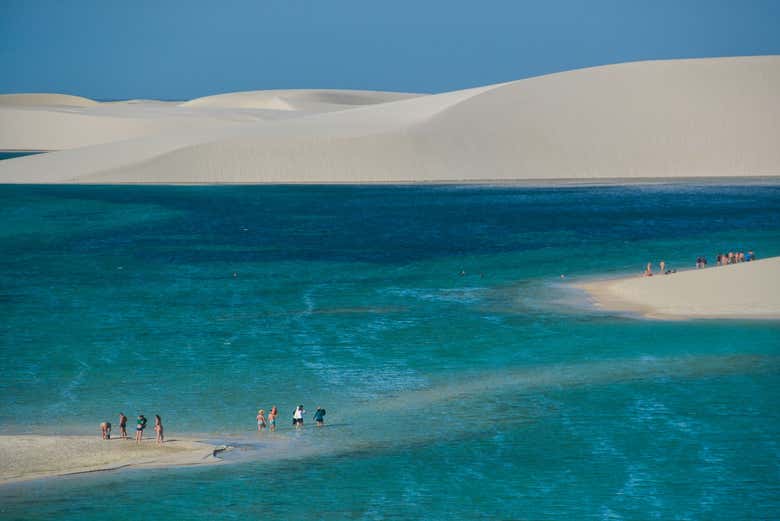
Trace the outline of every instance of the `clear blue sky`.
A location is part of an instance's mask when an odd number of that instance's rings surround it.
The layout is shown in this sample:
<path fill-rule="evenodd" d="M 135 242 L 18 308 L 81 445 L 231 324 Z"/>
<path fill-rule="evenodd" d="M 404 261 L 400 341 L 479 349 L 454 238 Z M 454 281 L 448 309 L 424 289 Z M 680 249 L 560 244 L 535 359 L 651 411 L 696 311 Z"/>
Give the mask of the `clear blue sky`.
<path fill-rule="evenodd" d="M 80 0 L 0 0 L 0 92 L 64 92 L 102 99 L 138 98 L 184 99 L 225 91 L 283 88 L 337 88 L 437 92 L 511 80 L 580 67 L 645 59 L 772 54 L 780 54 L 780 0 L 385 0 L 256 0 L 252 1 Z"/>

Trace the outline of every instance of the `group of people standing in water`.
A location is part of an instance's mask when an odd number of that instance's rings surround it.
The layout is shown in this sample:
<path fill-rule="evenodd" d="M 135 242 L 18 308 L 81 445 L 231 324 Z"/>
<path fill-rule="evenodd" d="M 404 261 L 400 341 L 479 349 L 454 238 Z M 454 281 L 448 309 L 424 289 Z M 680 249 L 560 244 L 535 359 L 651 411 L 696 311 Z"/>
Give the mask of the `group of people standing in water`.
<path fill-rule="evenodd" d="M 264 409 L 259 409 L 257 416 L 257 430 L 262 431 L 266 428 L 275 432 L 278 414 L 278 410 L 276 406 L 272 406 L 266 418 Z M 294 409 L 292 417 L 292 425 L 297 429 L 303 428 L 305 410 L 303 405 L 299 405 Z M 321 407 L 317 407 L 313 417 L 318 427 L 324 426 L 324 417 L 327 411 Z"/>
<path fill-rule="evenodd" d="M 716 258 L 716 262 L 718 266 L 746 262 L 755 261 L 755 255 L 753 251 L 748 251 L 747 253 L 741 252 L 730 252 L 727 254 L 719 253 Z M 676 273 L 676 270 L 672 269 L 668 269 L 664 260 L 660 260 L 659 265 L 661 274 L 669 274 Z M 707 260 L 706 256 L 700 256 L 696 258 L 696 268 L 699 269 L 707 267 Z M 648 262 L 644 272 L 644 276 L 653 276 L 653 266 L 651 262 Z"/>
<path fill-rule="evenodd" d="M 142 413 L 137 416 L 135 438 L 136 444 L 142 441 L 144 431 L 148 422 L 146 418 Z M 161 444 L 164 442 L 164 436 L 163 427 L 160 415 L 155 415 L 155 421 L 154 428 L 156 435 L 156 443 Z M 127 416 L 120 412 L 119 419 L 120 439 L 128 439 L 127 430 Z M 102 439 L 107 440 L 111 440 L 112 423 L 105 421 L 100 424 Z"/>

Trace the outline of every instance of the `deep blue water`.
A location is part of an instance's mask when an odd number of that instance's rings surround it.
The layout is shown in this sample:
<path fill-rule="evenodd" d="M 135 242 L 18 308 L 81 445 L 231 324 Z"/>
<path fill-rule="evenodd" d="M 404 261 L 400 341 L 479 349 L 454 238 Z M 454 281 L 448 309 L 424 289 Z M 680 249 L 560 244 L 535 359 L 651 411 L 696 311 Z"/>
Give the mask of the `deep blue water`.
<path fill-rule="evenodd" d="M 0 151 L 0 160 L 10 159 L 14 158 L 21 157 L 43 153 L 43 151 Z"/>
<path fill-rule="evenodd" d="M 118 472 L 0 488 L 0 519 L 102 519 L 132 515 L 177 519 L 776 519 L 780 506 L 780 377 L 780 323 L 764 321 L 651 321 L 592 309 L 570 284 L 588 277 L 638 273 L 649 260 L 688 269 L 698 255 L 753 249 L 759 258 L 780 255 L 780 186 L 674 185 L 616 187 L 60 187 L 0 186 L 0 433 L 96 433 L 98 422 L 124 413 L 162 414 L 169 437 L 187 433 L 249 446 L 236 463 L 216 467 Z M 329 428 L 294 432 L 288 424 L 293 406 L 327 407 Z M 276 437 L 253 433 L 255 412 L 275 404 L 283 416 Z"/>

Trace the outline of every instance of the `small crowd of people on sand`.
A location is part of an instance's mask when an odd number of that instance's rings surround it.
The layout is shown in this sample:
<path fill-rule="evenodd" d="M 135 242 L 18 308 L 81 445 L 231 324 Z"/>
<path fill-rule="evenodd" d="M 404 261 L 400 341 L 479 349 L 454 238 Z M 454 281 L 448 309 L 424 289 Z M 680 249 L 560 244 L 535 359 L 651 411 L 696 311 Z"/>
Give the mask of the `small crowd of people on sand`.
<path fill-rule="evenodd" d="M 744 262 L 755 261 L 755 255 L 753 251 L 743 252 L 739 252 L 730 252 L 727 254 L 719 253 L 716 257 L 716 264 L 719 266 Z M 668 269 L 664 260 L 659 261 L 660 274 L 671 274 L 676 273 L 676 269 Z M 700 256 L 696 258 L 696 269 L 706 268 L 708 263 L 706 256 Z M 653 276 L 652 263 L 648 262 L 644 272 L 644 276 Z"/>
<path fill-rule="evenodd" d="M 740 263 L 745 262 L 749 262 L 755 260 L 755 255 L 753 251 L 748 251 L 747 253 L 739 251 L 741 252 L 727 252 L 729 254 L 719 253 L 716 258 L 717 265 L 724 265 Z"/>
<path fill-rule="evenodd" d="M 266 428 L 275 432 L 278 414 L 278 409 L 274 404 L 266 417 L 264 408 L 259 410 L 257 416 L 257 430 L 262 431 Z M 303 405 L 299 405 L 293 410 L 292 421 L 292 425 L 297 429 L 303 428 L 305 410 Z M 313 416 L 315 422 L 318 427 L 324 426 L 324 418 L 326 414 L 326 410 L 318 406 Z"/>
<path fill-rule="evenodd" d="M 143 414 L 139 414 L 136 421 L 136 427 L 135 440 L 139 444 L 142 440 L 144 431 L 148 422 L 146 418 Z M 156 443 L 161 444 L 164 442 L 164 435 L 162 421 L 160 415 L 155 415 L 155 421 L 154 428 L 156 435 Z M 126 430 L 128 418 L 121 411 L 119 414 L 119 426 L 121 439 L 128 439 L 127 430 Z M 100 424 L 102 440 L 111 440 L 111 435 L 112 425 L 109 421 L 105 421 Z"/>

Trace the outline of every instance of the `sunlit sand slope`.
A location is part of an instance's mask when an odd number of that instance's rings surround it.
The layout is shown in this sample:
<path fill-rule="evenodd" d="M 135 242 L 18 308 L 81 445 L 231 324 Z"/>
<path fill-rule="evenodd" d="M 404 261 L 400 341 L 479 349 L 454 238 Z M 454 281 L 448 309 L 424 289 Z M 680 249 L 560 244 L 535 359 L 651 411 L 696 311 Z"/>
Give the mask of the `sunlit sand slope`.
<path fill-rule="evenodd" d="M 639 62 L 584 69 L 479 88 L 427 96 L 329 91 L 277 91 L 232 94 L 199 99 L 175 107 L 186 111 L 193 124 L 177 122 L 173 131 L 160 122 L 156 133 L 121 143 L 113 143 L 56 154 L 11 160 L 0 164 L 0 182 L 163 183 L 423 182 L 523 180 L 777 176 L 780 166 L 780 56 Z"/>

